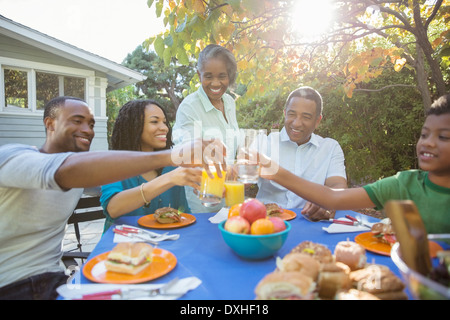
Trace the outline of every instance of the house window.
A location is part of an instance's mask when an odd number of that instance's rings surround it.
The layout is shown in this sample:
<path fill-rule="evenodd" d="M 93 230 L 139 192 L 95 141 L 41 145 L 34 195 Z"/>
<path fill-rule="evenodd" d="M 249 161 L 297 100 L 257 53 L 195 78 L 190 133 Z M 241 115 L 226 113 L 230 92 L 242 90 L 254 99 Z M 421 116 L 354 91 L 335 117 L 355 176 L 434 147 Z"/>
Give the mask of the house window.
<path fill-rule="evenodd" d="M 24 109 L 28 108 L 28 72 L 15 69 L 6 69 L 5 67 L 4 72 L 5 96 L 5 105 L 6 109 Z"/>
<path fill-rule="evenodd" d="M 59 79 L 58 75 L 40 72 L 36 72 L 36 106 L 37 110 L 43 110 L 45 104 L 53 98 L 59 96 Z"/>
<path fill-rule="evenodd" d="M 46 103 L 55 97 L 64 95 L 77 97 L 82 99 L 86 99 L 86 78 L 39 71 L 32 69 L 5 68 L 3 68 L 5 97 L 4 106 L 4 111 L 42 111 Z"/>
<path fill-rule="evenodd" d="M 70 77 L 64 77 L 64 95 L 68 96 L 77 97 L 83 99 L 85 99 L 85 84 L 86 80 L 84 78 Z"/>

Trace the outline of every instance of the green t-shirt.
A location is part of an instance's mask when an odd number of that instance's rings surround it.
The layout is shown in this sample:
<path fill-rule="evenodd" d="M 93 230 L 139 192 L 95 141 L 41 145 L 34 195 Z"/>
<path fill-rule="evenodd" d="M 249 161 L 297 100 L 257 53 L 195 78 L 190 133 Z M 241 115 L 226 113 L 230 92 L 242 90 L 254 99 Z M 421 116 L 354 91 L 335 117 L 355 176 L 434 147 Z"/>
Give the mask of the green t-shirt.
<path fill-rule="evenodd" d="M 410 170 L 399 172 L 393 176 L 385 178 L 363 187 L 366 191 L 378 210 L 383 209 L 385 203 L 390 200 L 412 200 L 416 205 L 420 213 L 426 228 L 429 234 L 450 233 L 450 189 L 435 184 L 430 181 L 428 177 L 428 172 L 420 170 Z"/>

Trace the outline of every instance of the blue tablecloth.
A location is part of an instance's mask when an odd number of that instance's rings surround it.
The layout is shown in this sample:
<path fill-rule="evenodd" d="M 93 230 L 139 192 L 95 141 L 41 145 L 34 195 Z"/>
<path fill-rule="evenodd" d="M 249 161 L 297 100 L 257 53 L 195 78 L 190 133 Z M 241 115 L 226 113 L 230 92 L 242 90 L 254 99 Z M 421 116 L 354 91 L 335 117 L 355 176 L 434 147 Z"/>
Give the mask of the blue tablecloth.
<path fill-rule="evenodd" d="M 263 260 L 253 261 L 240 258 L 227 246 L 223 240 L 217 224 L 211 223 L 208 219 L 212 214 L 194 214 L 197 222 L 186 227 L 177 229 L 171 229 L 169 233 L 180 233 L 180 238 L 175 241 L 170 240 L 161 242 L 159 247 L 171 252 L 177 257 L 177 265 L 171 272 L 160 278 L 153 280 L 152 283 L 161 283 L 166 282 L 176 277 L 181 278 L 193 276 L 197 277 L 203 282 L 198 288 L 187 293 L 182 299 L 199 300 L 207 300 L 211 299 L 218 300 L 249 300 L 255 298 L 254 289 L 259 281 L 267 274 L 273 271 L 276 267 L 276 256 L 282 257 L 291 251 L 295 246 L 304 241 L 311 241 L 326 245 L 333 253 L 337 243 L 348 239 L 353 240 L 358 233 L 342 233 L 330 234 L 321 229 L 328 224 L 321 222 L 310 222 L 303 218 L 299 209 L 294 209 L 298 217 L 290 221 L 292 228 L 285 243 L 275 256 Z M 102 237 L 89 258 L 111 250 L 115 245 L 113 241 L 114 233 L 110 228 Z M 388 266 L 397 276 L 402 277 L 390 257 L 372 253 L 367 251 L 367 262 Z M 124 217 L 117 220 L 117 225 L 125 224 L 138 226 L 137 221 L 140 217 Z M 339 211 L 335 214 L 337 218 L 350 214 L 356 218 L 361 214 L 351 211 Z M 80 283 L 92 283 L 81 274 Z M 376 218 L 368 217 L 370 222 L 377 222 Z"/>

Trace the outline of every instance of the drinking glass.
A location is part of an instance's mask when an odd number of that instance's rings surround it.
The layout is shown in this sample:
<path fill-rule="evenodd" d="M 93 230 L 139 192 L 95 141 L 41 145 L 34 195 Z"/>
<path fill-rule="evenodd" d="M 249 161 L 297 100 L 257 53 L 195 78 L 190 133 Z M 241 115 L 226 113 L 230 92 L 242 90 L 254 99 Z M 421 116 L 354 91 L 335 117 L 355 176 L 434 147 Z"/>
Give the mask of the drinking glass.
<path fill-rule="evenodd" d="M 202 205 L 206 207 L 211 207 L 217 205 L 221 203 L 223 197 L 224 187 L 226 172 L 222 170 L 222 177 L 219 177 L 217 172 L 215 166 L 208 166 L 214 178 L 209 177 L 205 169 L 203 169 L 202 174 L 202 178 L 200 187 L 200 191 L 198 196 L 201 201 Z"/>
<path fill-rule="evenodd" d="M 225 185 L 225 203 L 226 207 L 230 208 L 232 206 L 236 204 L 243 203 L 245 199 L 245 187 L 243 182 L 238 181 L 238 168 L 237 163 L 235 161 L 227 163 L 227 172 L 224 187 Z"/>
<path fill-rule="evenodd" d="M 259 175 L 259 166 L 257 156 L 258 153 L 264 153 L 266 150 L 267 136 L 266 138 L 267 132 L 265 129 L 241 129 L 237 159 L 238 175 L 238 180 L 244 183 L 257 183 Z"/>

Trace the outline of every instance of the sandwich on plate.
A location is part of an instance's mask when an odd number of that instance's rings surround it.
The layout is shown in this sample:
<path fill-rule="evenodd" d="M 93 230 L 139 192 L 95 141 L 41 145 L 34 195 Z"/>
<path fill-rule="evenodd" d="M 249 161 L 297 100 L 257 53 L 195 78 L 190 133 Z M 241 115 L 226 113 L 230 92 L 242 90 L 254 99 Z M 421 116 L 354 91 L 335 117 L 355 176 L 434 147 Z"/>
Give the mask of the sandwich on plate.
<path fill-rule="evenodd" d="M 382 243 L 388 244 L 391 246 L 393 246 L 397 240 L 390 220 L 389 218 L 385 218 L 387 219 L 383 219 L 381 222 L 373 224 L 371 231 L 374 236 L 375 237 L 379 239 Z"/>
<path fill-rule="evenodd" d="M 266 212 L 267 216 L 272 217 L 280 216 L 283 212 L 283 209 L 279 207 L 276 203 L 267 203 L 269 204 L 265 204 L 266 210 Z"/>
<path fill-rule="evenodd" d="M 181 215 L 178 210 L 173 208 L 168 207 L 164 207 L 156 210 L 154 214 L 154 217 L 157 222 L 164 224 L 179 222 L 181 222 Z"/>
<path fill-rule="evenodd" d="M 135 275 L 142 271 L 149 266 L 152 261 L 152 257 L 153 247 L 149 244 L 137 242 L 138 243 L 128 242 L 124 242 L 122 243 L 118 243 L 109 254 L 105 263 L 105 268 L 109 271 L 128 274 Z"/>

